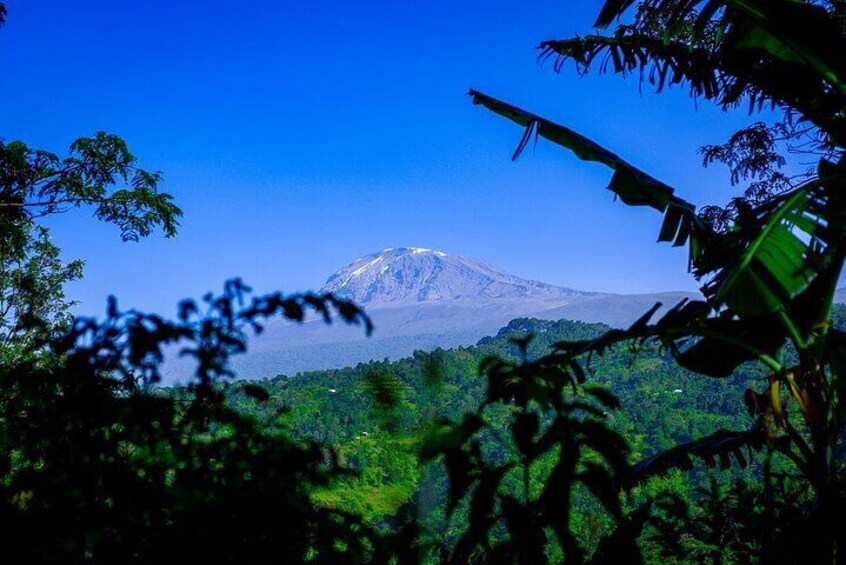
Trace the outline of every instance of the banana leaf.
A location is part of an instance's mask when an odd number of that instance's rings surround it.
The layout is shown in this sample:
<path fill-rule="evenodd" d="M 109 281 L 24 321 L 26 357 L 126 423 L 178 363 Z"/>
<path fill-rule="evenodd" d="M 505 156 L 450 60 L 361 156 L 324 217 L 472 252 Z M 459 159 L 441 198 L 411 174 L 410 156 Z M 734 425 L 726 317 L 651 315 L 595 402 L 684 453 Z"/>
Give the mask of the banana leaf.
<path fill-rule="evenodd" d="M 632 206 L 647 206 L 665 214 L 658 241 L 672 242 L 676 247 L 691 242 L 691 261 L 700 247 L 698 242 L 709 234 L 710 230 L 703 225 L 697 216 L 693 205 L 674 195 L 674 189 L 630 164 L 614 153 L 569 128 L 556 124 L 529 112 L 471 89 L 470 94 L 474 102 L 526 128 L 513 158 L 517 159 L 533 135 L 543 137 L 571 151 L 582 160 L 597 162 L 615 170 L 608 188 L 625 203 Z"/>

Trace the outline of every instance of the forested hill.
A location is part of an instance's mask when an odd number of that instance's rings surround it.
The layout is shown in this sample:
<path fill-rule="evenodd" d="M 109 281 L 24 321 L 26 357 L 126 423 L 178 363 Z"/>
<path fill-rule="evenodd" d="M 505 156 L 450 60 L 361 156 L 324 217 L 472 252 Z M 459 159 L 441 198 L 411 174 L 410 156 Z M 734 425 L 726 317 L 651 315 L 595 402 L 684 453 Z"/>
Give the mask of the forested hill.
<path fill-rule="evenodd" d="M 485 381 L 477 376 L 479 363 L 490 354 L 513 359 L 519 352 L 513 339 L 533 335 L 528 351 L 529 357 L 540 355 L 554 342 L 590 339 L 608 330 L 608 326 L 563 320 L 556 322 L 524 318 L 514 320 L 492 337 L 483 338 L 474 346 L 434 351 L 432 356 L 440 366 L 442 383 L 434 389 L 426 385 L 428 354 L 418 351 L 411 357 L 393 362 L 370 362 L 347 368 L 303 373 L 293 378 L 281 376 L 262 382 L 270 393 L 270 401 L 261 404 L 237 393 L 243 385 L 231 384 L 234 396 L 256 414 L 269 417 L 282 407 L 290 410 L 286 418 L 296 432 L 323 441 L 333 443 L 384 430 L 385 425 L 367 392 L 368 377 L 375 373 L 386 374 L 397 379 L 402 409 L 398 410 L 399 422 L 393 422 L 393 432 L 410 432 L 432 417 L 456 418 L 476 408 L 484 391 Z M 612 389 L 622 400 L 625 424 L 644 437 L 644 451 L 668 448 L 672 441 L 681 441 L 712 431 L 720 426 L 746 425 L 741 393 L 760 374 L 752 368 L 725 380 L 696 376 L 679 367 L 657 351 L 640 351 L 636 356 L 623 347 L 593 359 L 589 367 L 589 378 Z"/>
<path fill-rule="evenodd" d="M 427 424 L 438 418 L 459 419 L 464 413 L 476 410 L 483 395 L 486 381 L 478 376 L 479 362 L 491 355 L 514 359 L 520 352 L 514 340 L 533 335 L 527 351 L 530 357 L 543 353 L 552 342 L 591 339 L 608 330 L 608 326 L 563 320 L 555 322 L 524 318 L 514 320 L 494 336 L 481 339 L 475 346 L 425 353 L 419 350 L 411 357 L 393 362 L 372 362 L 348 368 L 304 373 L 292 378 L 281 376 L 261 383 L 271 396 L 261 403 L 243 392 L 251 384 L 237 381 L 228 385 L 232 401 L 266 422 L 283 421 L 297 437 L 315 439 L 333 446 L 341 460 L 360 474 L 314 495 L 323 504 L 363 514 L 374 521 L 393 514 L 419 492 L 428 491 L 430 510 L 426 522 L 433 531 L 446 535 L 449 528 L 443 517 L 446 483 L 442 470 L 420 465 L 417 447 Z M 633 462 L 721 429 L 744 430 L 752 423 L 742 400 L 747 388 L 763 389 L 764 372 L 750 365 L 726 380 L 704 377 L 685 371 L 656 349 L 633 352 L 621 346 L 591 360 L 588 379 L 610 388 L 619 398 L 623 407 L 609 415 L 615 427 L 631 442 Z M 399 407 L 388 415 L 373 400 L 372 381 L 375 374 L 393 384 Z M 587 509 L 576 527 L 588 538 L 598 533 L 594 519 L 599 514 Z M 684 495 L 694 496 L 693 479 L 676 472 L 672 489 Z M 846 308 L 835 305 L 835 325 L 846 326 Z M 743 472 L 732 466 L 727 477 L 755 475 L 756 466 Z M 440 383 L 431 386 L 432 361 L 437 364 Z M 699 475 L 708 471 L 701 464 L 691 472 Z"/>

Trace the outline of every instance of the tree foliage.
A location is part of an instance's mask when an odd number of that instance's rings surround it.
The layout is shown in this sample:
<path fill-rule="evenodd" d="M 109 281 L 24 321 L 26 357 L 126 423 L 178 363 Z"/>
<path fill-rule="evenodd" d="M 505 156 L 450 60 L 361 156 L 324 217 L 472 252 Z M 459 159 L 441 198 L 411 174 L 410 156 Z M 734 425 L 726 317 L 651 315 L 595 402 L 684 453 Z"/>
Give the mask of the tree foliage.
<path fill-rule="evenodd" d="M 308 311 L 366 325 L 370 322 L 357 308 L 330 295 L 272 295 L 247 299 L 249 290 L 237 281 L 231 281 L 221 296 L 207 296 L 203 310 L 194 301 L 181 304 L 179 320 L 171 323 L 155 315 L 119 311 L 113 300 L 104 322 L 79 318 L 65 336 L 50 343 L 52 364 L 46 366 L 22 357 L 0 366 L 3 418 L 0 422 L 0 492 L 4 556 L 14 562 L 168 562 L 174 560 L 324 562 L 375 560 L 382 542 L 357 516 L 313 505 L 310 492 L 342 473 L 332 452 L 313 442 L 295 441 L 277 427 L 263 425 L 227 405 L 224 394 L 215 383 L 228 376 L 228 357 L 246 348 L 246 332 L 272 317 L 301 321 Z M 196 364 L 195 380 L 176 395 L 165 395 L 148 388 L 158 378 L 163 346 L 176 345 Z M 253 385 L 243 389 L 260 403 L 267 399 L 263 388 Z"/>
<path fill-rule="evenodd" d="M 456 425 L 447 420 L 436 423 L 424 445 L 424 458 L 443 457 L 449 480 L 448 509 L 451 513 L 466 496 L 469 506 L 467 526 L 445 561 L 457 563 L 480 561 L 541 563 L 549 561 L 550 546 L 553 541 L 563 550 L 567 562 L 580 563 L 586 555 L 572 531 L 570 523 L 574 489 L 580 484 L 587 488 L 613 517 L 621 517 L 621 505 L 617 495 L 619 479 L 626 474 L 628 448 L 624 438 L 607 426 L 607 411 L 619 407 L 616 398 L 605 389 L 597 386 L 582 387 L 582 395 L 564 399 L 559 392 L 570 376 L 543 358 L 534 362 L 525 358 L 527 342 L 521 341 L 523 361 L 511 362 L 495 357 L 484 359 L 479 373 L 487 379 L 487 390 L 479 413 L 467 415 Z M 504 428 L 510 433 L 494 449 L 484 450 L 482 436 L 501 433 Z M 484 413 L 486 408 L 506 408 L 507 418 L 493 420 Z M 508 532 L 508 536 L 496 536 L 501 528 Z"/>
<path fill-rule="evenodd" d="M 688 463 L 692 454 L 726 455 L 751 442 L 763 443 L 794 461 L 817 496 L 812 520 L 820 525 L 821 544 L 815 547 L 815 559 L 834 561 L 844 540 L 834 521 L 844 508 L 842 466 L 836 456 L 843 426 L 844 398 L 841 334 L 830 326 L 831 305 L 844 258 L 846 167 L 846 31 L 842 25 L 843 3 L 739 0 L 647 0 L 642 2 L 607 0 L 595 25 L 605 29 L 635 5 L 632 23 L 620 23 L 612 33 L 541 43 L 542 56 L 554 56 L 556 71 L 572 59 L 583 74 L 600 60 L 600 70 L 624 74 L 636 72 L 660 89 L 687 82 L 693 95 L 728 109 L 745 100 L 753 110 L 769 105 L 782 110 L 785 117 L 780 132 L 809 138 L 819 160 L 814 174 L 796 187 L 774 173 L 782 163 L 775 154 L 771 131 L 758 125 L 737 133 L 725 146 L 704 148 L 706 162 L 718 160 L 730 165 L 734 182 L 752 176 L 771 184 L 755 186 L 755 198 L 735 202 L 732 214 L 698 216 L 693 205 L 677 197 L 675 190 L 570 129 L 474 90 L 473 101 L 525 127 L 515 159 L 534 134 L 563 146 L 582 159 L 599 162 L 615 170 L 609 187 L 625 204 L 650 206 L 665 215 L 658 239 L 689 247 L 691 271 L 701 282 L 705 301 L 679 304 L 654 323 L 652 311 L 626 331 L 613 331 L 591 342 L 558 344 L 549 358 L 567 367 L 584 355 L 602 354 L 610 344 L 629 341 L 658 343 L 686 367 L 706 375 L 723 377 L 748 360 L 760 362 L 770 370 L 767 389 L 747 392 L 749 408 L 758 423 L 750 432 L 725 433 L 681 446 L 635 466 L 635 471 Z M 783 357 L 786 344 L 798 353 L 790 363 Z M 805 123 L 809 127 L 789 131 L 788 126 Z M 792 423 L 793 407 L 801 422 Z"/>
<path fill-rule="evenodd" d="M 63 326 L 72 303 L 66 300 L 62 288 L 65 283 L 78 279 L 82 272 L 82 261 L 63 262 L 60 251 L 41 222 L 45 217 L 65 212 L 72 208 L 89 208 L 97 220 L 116 225 L 123 241 L 135 241 L 148 236 L 159 227 L 168 238 L 176 234 L 182 212 L 174 203 L 171 195 L 158 191 L 161 174 L 140 168 L 137 160 L 119 136 L 98 131 L 92 137 L 82 137 L 72 142 L 67 157 L 61 157 L 51 152 L 30 147 L 25 142 L 0 140 L 0 355 L 15 354 L 9 342 L 24 343 L 37 331 L 53 332 Z M 0 2 L 0 28 L 5 23 L 7 12 L 4 4 Z"/>
<path fill-rule="evenodd" d="M 50 152 L 34 149 L 19 141 L 0 143 L 0 219 L 2 230 L 2 251 L 4 255 L 14 252 L 26 236 L 25 228 L 35 220 L 48 215 L 65 212 L 71 207 L 92 206 L 96 219 L 117 225 L 123 240 L 137 240 L 150 234 L 155 227 L 160 226 L 168 237 L 175 235 L 181 210 L 173 204 L 171 195 L 157 191 L 161 175 L 141 169 L 137 165 L 137 160 L 129 151 L 125 142 L 115 135 L 99 132 L 92 137 L 79 138 L 71 144 L 69 156 L 62 159 Z"/>

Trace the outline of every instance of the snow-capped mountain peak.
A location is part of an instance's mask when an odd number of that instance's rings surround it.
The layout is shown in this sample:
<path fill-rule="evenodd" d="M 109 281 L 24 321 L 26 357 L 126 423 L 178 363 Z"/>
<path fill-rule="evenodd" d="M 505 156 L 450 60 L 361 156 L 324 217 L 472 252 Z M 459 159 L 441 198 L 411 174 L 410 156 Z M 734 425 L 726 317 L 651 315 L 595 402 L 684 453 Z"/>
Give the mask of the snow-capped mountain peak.
<path fill-rule="evenodd" d="M 450 254 L 429 248 L 417 247 L 385 248 L 384 250 L 362 257 L 338 271 L 329 278 L 322 290 L 349 298 L 362 305 L 391 305 L 453 301 L 457 300 L 472 301 L 517 298 L 567 299 L 583 293 L 569 289 L 516 277 L 475 258 Z"/>

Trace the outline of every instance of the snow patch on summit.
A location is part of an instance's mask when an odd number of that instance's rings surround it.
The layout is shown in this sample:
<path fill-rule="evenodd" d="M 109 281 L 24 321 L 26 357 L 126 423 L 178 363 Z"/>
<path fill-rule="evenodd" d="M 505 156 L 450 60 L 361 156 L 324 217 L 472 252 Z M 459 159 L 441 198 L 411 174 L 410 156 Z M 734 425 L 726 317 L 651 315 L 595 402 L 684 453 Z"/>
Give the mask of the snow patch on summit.
<path fill-rule="evenodd" d="M 408 249 L 410 249 L 413 254 L 428 253 L 432 253 L 438 256 L 442 257 L 446 257 L 447 255 L 446 253 L 427 248 L 412 247 Z"/>

